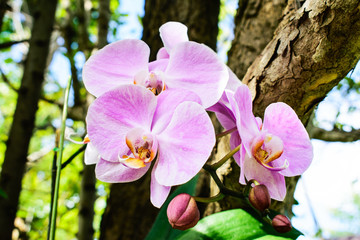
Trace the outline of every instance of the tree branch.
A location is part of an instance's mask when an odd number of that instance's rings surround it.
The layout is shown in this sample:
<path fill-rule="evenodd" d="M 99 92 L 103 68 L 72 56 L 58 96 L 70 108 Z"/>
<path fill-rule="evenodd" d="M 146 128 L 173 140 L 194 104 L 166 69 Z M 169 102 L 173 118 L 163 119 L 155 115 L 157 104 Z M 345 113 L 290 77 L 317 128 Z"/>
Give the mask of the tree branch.
<path fill-rule="evenodd" d="M 12 46 L 20 43 L 27 42 L 30 40 L 28 39 L 24 39 L 22 40 L 16 41 L 12 41 L 8 42 L 0 43 L 0 49 L 3 49 L 8 48 Z"/>
<path fill-rule="evenodd" d="M 9 80 L 6 75 L 5 75 L 1 69 L 0 68 L 0 72 L 3 80 L 13 91 L 18 92 L 18 90 Z"/>
<path fill-rule="evenodd" d="M 360 129 L 354 129 L 348 132 L 337 128 L 332 129 L 334 130 L 328 131 L 318 127 L 312 127 L 309 133 L 310 137 L 313 139 L 317 139 L 330 142 L 351 142 L 355 141 L 360 140 Z"/>

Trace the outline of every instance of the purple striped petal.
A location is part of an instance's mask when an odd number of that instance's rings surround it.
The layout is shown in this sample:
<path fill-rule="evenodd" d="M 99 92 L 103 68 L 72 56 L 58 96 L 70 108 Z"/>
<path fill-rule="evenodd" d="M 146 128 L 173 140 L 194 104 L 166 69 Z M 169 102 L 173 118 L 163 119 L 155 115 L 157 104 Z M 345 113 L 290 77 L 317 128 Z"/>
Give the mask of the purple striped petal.
<path fill-rule="evenodd" d="M 166 77 L 166 84 L 169 89 L 174 88 L 187 89 L 196 93 L 200 98 L 204 107 L 207 108 L 215 104 L 220 98 L 224 90 L 228 80 L 228 71 L 226 65 L 219 60 L 215 52 L 205 45 L 192 42 L 184 42 L 175 46 L 170 53 L 169 63 L 165 73 Z"/>
<path fill-rule="evenodd" d="M 141 71 L 148 71 L 148 62 L 150 51 L 149 47 L 142 40 L 122 40 L 109 44 L 91 56 L 84 66 L 82 74 L 85 87 L 90 93 L 97 97 L 105 92 L 114 88 L 120 85 L 132 83 L 136 74 Z"/>
<path fill-rule="evenodd" d="M 187 33 L 187 27 L 183 24 L 179 22 L 168 22 L 164 24 L 159 28 L 159 30 L 160 36 L 165 47 L 168 53 L 178 44 L 180 43 L 189 41 Z"/>
<path fill-rule="evenodd" d="M 148 170 L 151 164 L 147 164 L 145 167 L 137 169 L 129 168 L 123 165 L 122 163 L 118 162 L 110 162 L 105 160 L 101 158 L 97 164 L 95 170 L 96 177 L 100 180 L 104 182 L 114 183 L 125 182 L 130 182 L 135 181 L 141 178 Z"/>
<path fill-rule="evenodd" d="M 280 102 L 278 103 L 273 103 L 266 108 L 264 118 L 263 129 L 279 137 L 283 141 L 284 149 L 279 161 L 273 161 L 273 166 L 279 167 L 283 163 L 285 159 L 289 162 L 289 167 L 279 172 L 285 176 L 294 176 L 302 174 L 309 166 L 312 162 L 313 154 L 312 146 L 307 131 L 292 108 L 284 103 Z"/>
<path fill-rule="evenodd" d="M 150 193 L 150 200 L 153 205 L 158 208 L 160 208 L 163 204 L 168 196 L 170 192 L 171 188 L 170 186 L 165 186 L 158 183 L 155 176 L 155 170 L 157 166 L 157 164 L 156 163 L 151 174 Z"/>
<path fill-rule="evenodd" d="M 212 123 L 206 112 L 199 104 L 192 102 L 184 102 L 177 107 L 169 124 L 166 129 L 157 136 L 159 145 L 158 156 L 158 165 L 155 171 L 155 176 L 159 184 L 170 186 L 182 184 L 188 181 L 198 173 L 207 160 L 210 155 L 215 142 L 215 135 Z"/>
<path fill-rule="evenodd" d="M 108 161 L 117 162 L 119 153 L 126 154 L 129 149 L 125 141 L 126 134 L 133 128 L 141 128 L 145 131 L 150 132 L 150 128 L 155 110 L 157 102 L 155 95 L 148 90 L 140 86 L 134 85 L 125 85 L 107 92 L 102 95 L 94 101 L 88 109 L 88 113 L 86 118 L 88 135 L 92 143 L 102 157 Z"/>

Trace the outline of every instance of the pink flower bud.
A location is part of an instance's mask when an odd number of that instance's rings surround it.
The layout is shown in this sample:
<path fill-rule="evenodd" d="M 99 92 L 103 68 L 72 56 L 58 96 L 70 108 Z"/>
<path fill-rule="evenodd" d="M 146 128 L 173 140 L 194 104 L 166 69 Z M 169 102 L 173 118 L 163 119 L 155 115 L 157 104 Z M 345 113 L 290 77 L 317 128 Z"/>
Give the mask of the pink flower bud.
<path fill-rule="evenodd" d="M 188 194 L 182 193 L 175 197 L 169 204 L 167 210 L 167 214 L 169 222 L 174 229 L 185 230 L 192 227 L 196 225 L 200 218 L 200 213 L 197 206 L 195 199 Z"/>
<path fill-rule="evenodd" d="M 272 221 L 272 225 L 275 230 L 280 233 L 285 233 L 291 231 L 292 227 L 290 220 L 285 216 L 279 214 L 274 217 Z"/>
<path fill-rule="evenodd" d="M 249 191 L 249 200 L 252 206 L 256 209 L 262 212 L 266 209 L 270 207 L 271 201 L 270 195 L 266 186 L 261 184 L 262 185 L 257 185 Z"/>

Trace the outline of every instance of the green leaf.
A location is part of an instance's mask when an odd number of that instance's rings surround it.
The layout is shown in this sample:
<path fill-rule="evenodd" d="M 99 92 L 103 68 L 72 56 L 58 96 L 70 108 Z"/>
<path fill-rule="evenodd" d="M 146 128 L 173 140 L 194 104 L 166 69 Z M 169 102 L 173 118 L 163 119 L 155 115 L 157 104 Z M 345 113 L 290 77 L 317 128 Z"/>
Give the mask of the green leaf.
<path fill-rule="evenodd" d="M 195 194 L 195 187 L 199 176 L 195 176 L 193 179 L 186 183 L 187 184 L 182 185 L 175 190 L 166 201 L 162 207 L 149 233 L 145 239 L 146 240 L 157 240 L 176 239 L 174 238 L 182 233 L 182 231 L 178 230 L 172 228 L 168 221 L 167 216 L 167 212 L 166 214 L 168 204 L 173 198 L 181 193 L 187 193 L 191 195 Z"/>
<path fill-rule="evenodd" d="M 196 226 L 191 229 L 185 231 L 175 239 L 180 240 L 199 240 L 216 239 L 220 240 L 224 239 L 241 240 L 253 239 L 262 240 L 279 240 L 296 239 L 301 233 L 295 229 L 288 233 L 284 234 L 277 233 L 269 224 L 264 222 L 257 217 L 255 213 L 250 213 L 242 209 L 235 209 L 213 214 L 200 220 Z"/>

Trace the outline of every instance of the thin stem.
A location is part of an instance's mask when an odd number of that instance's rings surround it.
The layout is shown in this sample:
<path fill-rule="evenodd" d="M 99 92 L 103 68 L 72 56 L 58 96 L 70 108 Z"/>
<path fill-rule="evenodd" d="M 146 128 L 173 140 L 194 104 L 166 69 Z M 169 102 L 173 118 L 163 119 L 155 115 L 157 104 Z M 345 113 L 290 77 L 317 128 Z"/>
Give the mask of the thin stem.
<path fill-rule="evenodd" d="M 224 136 L 237 130 L 237 127 L 233 127 L 235 128 L 232 128 L 228 130 L 223 132 L 216 135 L 216 139 L 218 139 Z"/>
<path fill-rule="evenodd" d="M 192 197 L 196 200 L 194 201 L 205 203 L 215 202 L 220 200 L 224 198 L 226 196 L 222 193 L 220 191 L 217 195 L 210 197 Z"/>
<path fill-rule="evenodd" d="M 85 144 L 74 153 L 63 163 L 62 162 L 61 169 L 62 169 L 66 167 L 74 158 L 86 149 L 87 145 L 88 144 Z"/>
<path fill-rule="evenodd" d="M 245 195 L 240 192 L 237 192 L 230 189 L 226 187 L 225 186 L 221 181 L 216 173 L 216 170 L 211 167 L 213 166 L 206 164 L 203 166 L 203 170 L 204 169 L 209 172 L 209 173 L 219 188 L 220 192 L 226 195 L 228 195 L 242 199 L 245 199 Z"/>
<path fill-rule="evenodd" d="M 54 199 L 52 207 L 52 212 L 50 230 L 50 240 L 54 240 L 55 238 L 56 223 L 56 219 L 58 200 L 60 181 L 61 166 L 63 151 L 64 140 L 65 130 L 65 126 L 67 115 L 68 102 L 69 94 L 71 83 L 71 78 L 69 78 L 67 86 L 65 92 L 64 104 L 62 116 L 61 128 L 59 146 L 59 150 L 56 163 L 56 167 L 57 167 L 55 184 Z"/>
<path fill-rule="evenodd" d="M 240 146 L 242 145 L 239 145 L 223 157 L 222 159 L 215 163 L 211 165 L 211 168 L 215 170 L 222 166 L 223 164 L 237 152 L 240 150 Z"/>

